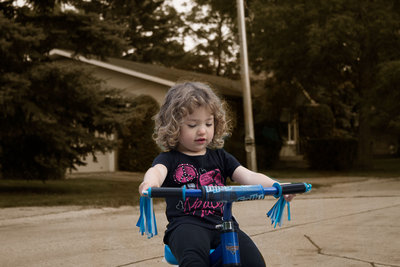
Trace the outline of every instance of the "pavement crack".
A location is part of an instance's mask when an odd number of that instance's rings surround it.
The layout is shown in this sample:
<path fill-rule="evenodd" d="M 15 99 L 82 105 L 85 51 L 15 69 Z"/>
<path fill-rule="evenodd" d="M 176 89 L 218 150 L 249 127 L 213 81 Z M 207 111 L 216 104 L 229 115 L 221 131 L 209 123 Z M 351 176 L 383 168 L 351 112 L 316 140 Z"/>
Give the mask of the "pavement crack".
<path fill-rule="evenodd" d="M 366 263 L 370 264 L 373 267 L 374 267 L 377 265 L 392 267 L 399 267 L 400 265 L 386 264 L 387 263 L 373 262 L 353 257 L 346 256 L 323 252 L 322 248 L 313 240 L 312 239 L 310 236 L 304 235 L 305 238 L 317 249 L 317 253 L 324 256 L 340 258 L 350 260 Z"/>
<path fill-rule="evenodd" d="M 315 247 L 317 248 L 317 250 L 318 254 L 322 254 L 322 248 L 317 245 L 309 236 L 305 235 L 304 235 L 306 239 L 308 239 L 311 244 Z"/>
<path fill-rule="evenodd" d="M 362 211 L 345 214 L 333 217 L 329 217 L 324 219 L 317 220 L 309 222 L 302 223 L 291 225 L 286 226 L 282 228 L 276 228 L 258 233 L 256 233 L 249 236 L 254 237 L 261 235 L 267 234 L 273 232 L 280 231 L 284 231 L 293 228 L 309 225 L 321 223 L 327 221 L 331 221 L 337 219 L 339 219 L 356 215 L 364 214 L 377 211 L 379 210 L 388 209 L 400 206 L 400 204 L 396 204 L 388 206 L 376 208 L 374 209 L 369 209 Z M 399 267 L 400 267 L 400 265 L 395 265 Z"/>

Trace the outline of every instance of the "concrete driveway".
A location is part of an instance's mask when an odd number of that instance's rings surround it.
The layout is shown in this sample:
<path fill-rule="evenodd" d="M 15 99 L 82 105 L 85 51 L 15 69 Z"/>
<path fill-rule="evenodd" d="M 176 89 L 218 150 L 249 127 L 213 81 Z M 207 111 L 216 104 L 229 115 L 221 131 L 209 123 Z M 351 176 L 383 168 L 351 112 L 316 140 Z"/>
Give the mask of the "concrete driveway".
<path fill-rule="evenodd" d="M 271 198 L 265 200 L 234 203 L 234 213 L 242 228 L 251 236 L 262 252 L 269 266 L 400 266 L 400 178 L 386 179 L 328 177 L 330 178 L 310 179 L 305 182 L 330 185 L 312 189 L 311 193 L 299 196 L 291 203 L 292 221 L 283 223 L 283 227 L 274 229 L 265 214 L 276 201 Z M 130 207 L 95 209 L 76 207 L 32 208 L 12 208 L 0 209 L 0 266 L 147 266 L 168 266 L 163 260 L 163 250 L 162 237 L 166 222 L 163 204 L 157 204 L 156 213 L 159 235 L 151 239 L 140 235 L 135 225 L 138 218 L 138 207 Z"/>

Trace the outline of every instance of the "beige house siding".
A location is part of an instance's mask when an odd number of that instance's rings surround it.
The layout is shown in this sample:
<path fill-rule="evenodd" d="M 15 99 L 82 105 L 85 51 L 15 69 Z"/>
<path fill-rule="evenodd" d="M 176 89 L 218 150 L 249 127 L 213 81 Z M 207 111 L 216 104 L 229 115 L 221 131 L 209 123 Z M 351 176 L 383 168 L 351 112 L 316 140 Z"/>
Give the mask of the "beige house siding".
<path fill-rule="evenodd" d="M 211 75 L 192 72 L 183 70 L 173 69 L 155 65 L 139 63 L 127 60 L 113 58 L 109 58 L 105 61 L 87 58 L 82 56 L 76 55 L 69 51 L 58 49 L 52 49 L 49 53 L 54 60 L 75 60 L 91 66 L 95 76 L 106 82 L 107 86 L 114 88 L 122 89 L 127 96 L 149 95 L 161 104 L 168 89 L 178 81 L 189 80 L 196 80 L 210 83 L 219 94 L 235 98 L 240 98 L 242 94 L 241 89 L 240 81 L 236 81 Z M 95 162 L 92 156 L 88 156 L 84 161 L 88 164 L 85 166 L 80 166 L 75 170 L 70 171 L 82 173 L 87 172 L 113 172 L 118 170 L 117 160 L 118 156 L 118 152 L 114 151 L 109 153 L 96 153 L 97 161 Z"/>
<path fill-rule="evenodd" d="M 88 164 L 84 166 L 79 166 L 75 168 L 77 169 L 70 172 L 75 173 L 96 172 L 113 172 L 117 170 L 116 159 L 115 154 L 116 154 L 113 150 L 113 152 L 106 153 L 104 154 L 100 152 L 96 153 L 96 155 L 97 161 L 94 161 L 94 159 L 92 155 L 88 156 L 85 160 Z"/>
<path fill-rule="evenodd" d="M 169 86 L 164 85 L 145 80 L 114 71 L 97 67 L 96 66 L 94 74 L 101 79 L 106 81 L 107 85 L 111 87 L 120 89 L 124 90 L 124 94 L 129 96 L 148 95 L 152 97 L 160 103 L 162 103 L 164 99 L 166 93 L 169 88 Z"/>

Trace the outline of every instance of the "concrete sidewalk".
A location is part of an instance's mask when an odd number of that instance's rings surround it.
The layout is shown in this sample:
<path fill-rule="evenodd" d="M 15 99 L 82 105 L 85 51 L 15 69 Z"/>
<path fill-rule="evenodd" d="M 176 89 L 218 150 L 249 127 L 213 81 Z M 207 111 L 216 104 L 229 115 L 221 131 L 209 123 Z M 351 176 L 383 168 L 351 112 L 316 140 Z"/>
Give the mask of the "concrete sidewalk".
<path fill-rule="evenodd" d="M 265 214 L 272 206 L 276 200 L 270 198 L 266 200 L 234 203 L 234 214 L 244 231 L 250 235 L 259 247 L 269 266 L 400 266 L 400 179 L 332 178 L 312 179 L 306 182 L 317 183 L 323 181 L 334 182 L 333 185 L 314 189 L 309 194 L 298 196 L 291 204 L 292 222 L 284 222 L 283 227 L 274 229 Z M 84 209 L 78 207 L 30 208 L 0 209 L 0 266 L 168 266 L 163 260 L 163 248 L 162 239 L 166 221 L 163 204 L 157 204 L 156 213 L 159 235 L 151 239 L 139 235 L 136 225 L 139 213 L 137 207 L 130 207 L 98 209 Z"/>

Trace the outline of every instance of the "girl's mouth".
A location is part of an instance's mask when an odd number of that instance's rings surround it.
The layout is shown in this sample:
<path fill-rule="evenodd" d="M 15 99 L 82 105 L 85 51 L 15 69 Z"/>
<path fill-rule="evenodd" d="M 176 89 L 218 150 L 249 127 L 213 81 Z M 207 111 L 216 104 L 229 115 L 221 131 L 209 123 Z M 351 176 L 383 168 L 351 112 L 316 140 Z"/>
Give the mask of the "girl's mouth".
<path fill-rule="evenodd" d="M 204 138 L 198 138 L 200 139 L 196 139 L 195 142 L 202 143 L 206 142 L 206 139 Z"/>

